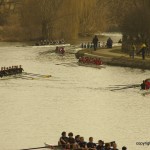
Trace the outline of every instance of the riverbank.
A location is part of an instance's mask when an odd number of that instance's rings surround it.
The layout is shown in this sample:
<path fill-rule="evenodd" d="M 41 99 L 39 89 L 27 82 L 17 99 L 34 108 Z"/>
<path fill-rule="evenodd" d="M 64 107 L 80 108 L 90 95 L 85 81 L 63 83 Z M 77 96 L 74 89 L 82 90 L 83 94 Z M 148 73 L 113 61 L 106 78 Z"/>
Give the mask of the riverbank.
<path fill-rule="evenodd" d="M 150 70 L 150 57 L 146 57 L 146 59 L 144 60 L 142 60 L 141 56 L 135 56 L 135 58 L 133 59 L 129 57 L 129 54 L 123 53 L 121 49 L 121 46 L 117 46 L 119 47 L 113 47 L 112 49 L 102 48 L 98 49 L 95 51 L 94 51 L 90 49 L 83 49 L 77 52 L 76 54 L 76 58 L 78 58 L 82 56 L 96 57 L 100 57 L 104 64 L 110 65 L 112 66 L 129 67 L 133 68 L 146 69 Z"/>

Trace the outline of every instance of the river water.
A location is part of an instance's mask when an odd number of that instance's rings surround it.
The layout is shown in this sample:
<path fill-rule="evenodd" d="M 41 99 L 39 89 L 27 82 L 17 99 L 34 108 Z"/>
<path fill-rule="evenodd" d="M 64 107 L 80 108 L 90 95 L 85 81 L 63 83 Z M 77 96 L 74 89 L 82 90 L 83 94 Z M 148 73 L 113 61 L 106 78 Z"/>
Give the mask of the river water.
<path fill-rule="evenodd" d="M 106 68 L 98 69 L 80 66 L 76 64 L 77 60 L 75 58 L 74 54 L 67 53 L 64 57 L 51 52 L 46 54 L 40 54 L 40 52 L 45 52 L 51 48 L 34 48 L 32 46 L 22 47 L 20 43 L 11 44 L 6 43 L 1 45 L 0 50 L 0 66 L 20 65 L 21 64 L 26 72 L 29 72 L 41 74 L 51 74 L 52 78 L 41 78 L 37 80 L 30 80 L 19 78 L 4 80 L 0 80 L 0 150 L 15 150 L 25 148 L 43 146 L 45 142 L 52 144 L 57 144 L 59 138 L 62 131 L 71 132 L 75 135 L 79 134 L 85 137 L 86 142 L 90 136 L 94 136 L 94 141 L 96 142 L 100 139 L 104 140 L 105 142 L 116 141 L 120 149 L 124 145 L 131 149 L 137 150 L 148 149 L 148 145 L 144 147 L 136 145 L 136 142 L 144 142 L 149 141 L 150 129 L 149 127 L 150 123 L 149 117 L 150 111 L 150 95 L 142 96 L 139 89 L 129 89 L 117 91 L 112 91 L 107 87 L 123 84 L 134 84 L 139 83 L 144 79 L 149 77 L 150 71 L 144 71 L 136 69 L 106 66 Z"/>

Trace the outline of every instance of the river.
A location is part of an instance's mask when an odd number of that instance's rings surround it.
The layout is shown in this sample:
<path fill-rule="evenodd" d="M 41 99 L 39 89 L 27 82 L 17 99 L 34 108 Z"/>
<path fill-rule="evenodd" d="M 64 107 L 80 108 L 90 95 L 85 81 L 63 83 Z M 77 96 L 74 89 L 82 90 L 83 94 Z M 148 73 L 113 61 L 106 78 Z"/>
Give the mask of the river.
<path fill-rule="evenodd" d="M 57 143 L 62 131 L 71 132 L 75 135 L 79 134 L 85 137 L 86 142 L 90 136 L 94 136 L 94 141 L 97 142 L 100 138 L 106 142 L 115 141 L 117 142 L 119 150 L 124 145 L 131 149 L 137 150 L 148 149 L 148 147 L 138 146 L 135 142 L 144 142 L 149 141 L 150 130 L 149 126 L 150 122 L 149 118 L 150 110 L 150 95 L 142 96 L 138 88 L 116 91 L 112 91 L 107 87 L 123 84 L 136 84 L 142 82 L 143 79 L 149 78 L 150 71 L 144 71 L 136 69 L 106 66 L 106 68 L 98 69 L 80 66 L 77 65 L 77 61 L 74 54 L 67 54 L 63 57 L 54 53 L 40 54 L 42 52 L 49 50 L 49 48 L 34 48 L 31 46 L 22 47 L 20 43 L 6 44 L 2 43 L 0 49 L 0 66 L 20 65 L 21 64 L 26 72 L 29 72 L 41 74 L 51 74 L 52 78 L 41 78 L 37 80 L 30 80 L 19 78 L 4 80 L 0 80 L 0 150 L 14 150 L 32 147 L 44 146 L 44 142 L 51 144 L 57 144 Z"/>

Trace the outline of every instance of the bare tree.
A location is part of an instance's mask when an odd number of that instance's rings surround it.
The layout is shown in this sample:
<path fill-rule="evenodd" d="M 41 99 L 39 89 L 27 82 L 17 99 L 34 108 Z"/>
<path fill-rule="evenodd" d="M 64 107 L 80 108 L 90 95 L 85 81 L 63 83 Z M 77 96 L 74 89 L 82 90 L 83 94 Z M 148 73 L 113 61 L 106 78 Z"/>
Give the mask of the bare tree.
<path fill-rule="evenodd" d="M 35 26 L 35 28 L 37 31 L 37 33 L 39 29 L 42 34 L 42 38 L 44 39 L 48 39 L 49 38 L 52 31 L 53 26 L 54 22 L 55 18 L 56 20 L 57 10 L 58 10 L 62 0 L 28 0 L 24 0 L 24 2 L 21 13 L 22 23 L 23 26 L 28 26 L 31 32 L 33 31 L 31 31 Z M 28 13 L 32 11 L 32 13 Z"/>

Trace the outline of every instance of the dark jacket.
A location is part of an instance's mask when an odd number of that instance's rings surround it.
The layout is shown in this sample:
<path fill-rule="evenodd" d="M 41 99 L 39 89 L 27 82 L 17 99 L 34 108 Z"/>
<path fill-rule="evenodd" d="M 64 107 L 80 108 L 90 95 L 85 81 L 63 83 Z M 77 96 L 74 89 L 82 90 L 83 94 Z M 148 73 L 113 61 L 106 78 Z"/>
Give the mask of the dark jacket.
<path fill-rule="evenodd" d="M 98 39 L 96 35 L 93 39 L 93 43 L 96 44 L 98 43 Z"/>

